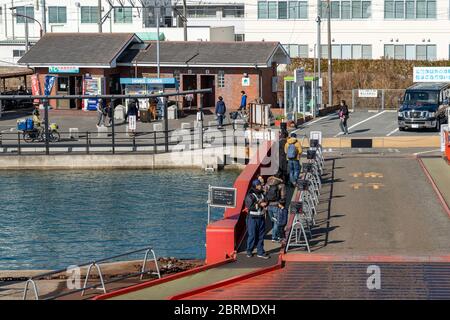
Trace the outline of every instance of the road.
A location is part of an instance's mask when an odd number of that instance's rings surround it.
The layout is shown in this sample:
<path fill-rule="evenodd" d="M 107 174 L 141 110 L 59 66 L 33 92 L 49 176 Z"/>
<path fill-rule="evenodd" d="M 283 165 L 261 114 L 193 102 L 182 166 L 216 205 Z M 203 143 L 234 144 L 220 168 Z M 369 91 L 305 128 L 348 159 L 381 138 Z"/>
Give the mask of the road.
<path fill-rule="evenodd" d="M 364 111 L 358 111 L 350 113 L 350 117 L 348 121 L 349 137 L 372 137 L 405 136 L 426 136 L 439 135 L 439 133 L 431 130 L 412 130 L 401 132 L 398 130 L 397 119 L 397 112 L 393 110 L 387 110 L 376 112 Z M 341 137 L 341 131 L 339 125 L 339 119 L 337 114 L 331 114 L 326 116 L 316 119 L 302 126 L 297 132 L 298 133 L 310 135 L 308 134 L 312 131 L 322 131 L 323 137 Z"/>

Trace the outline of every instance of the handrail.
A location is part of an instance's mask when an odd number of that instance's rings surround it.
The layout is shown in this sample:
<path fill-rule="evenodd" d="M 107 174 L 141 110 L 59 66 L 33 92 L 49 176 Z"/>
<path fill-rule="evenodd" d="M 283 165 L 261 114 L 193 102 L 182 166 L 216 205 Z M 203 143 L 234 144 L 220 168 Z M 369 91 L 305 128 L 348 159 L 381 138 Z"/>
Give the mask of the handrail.
<path fill-rule="evenodd" d="M 80 268 L 88 266 L 87 272 L 84 281 L 83 287 L 78 289 L 71 290 L 45 299 L 53 299 L 75 293 L 80 292 L 82 297 L 86 290 L 97 288 L 100 284 L 87 285 L 92 268 L 96 267 L 100 280 L 101 289 L 106 293 L 106 284 L 119 281 L 128 278 L 136 276 L 140 276 L 140 280 L 142 280 L 145 274 L 153 274 L 161 278 L 161 275 L 155 251 L 152 247 L 148 247 L 139 249 L 101 259 L 94 261 L 83 263 L 76 266 Z M 123 277 L 114 278 L 108 281 L 104 281 L 100 266 L 104 262 L 126 256 L 141 252 L 145 252 L 140 272 L 129 274 Z M 50 276 L 65 272 L 67 272 L 67 268 L 44 273 L 30 277 L 25 281 L 25 285 L 23 293 L 23 300 L 26 300 L 30 283 L 34 291 L 35 300 L 39 300 L 38 288 L 36 282 L 37 280 L 41 280 Z M 156 271 L 152 273 L 150 269 L 146 269 L 149 253 L 153 254 L 151 260 L 154 262 Z"/>

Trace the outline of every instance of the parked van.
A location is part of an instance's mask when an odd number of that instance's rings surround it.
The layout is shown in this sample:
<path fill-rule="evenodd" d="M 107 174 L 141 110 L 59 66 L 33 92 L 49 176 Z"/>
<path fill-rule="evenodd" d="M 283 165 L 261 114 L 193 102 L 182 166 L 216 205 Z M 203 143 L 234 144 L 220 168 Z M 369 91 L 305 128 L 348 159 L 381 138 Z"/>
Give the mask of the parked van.
<path fill-rule="evenodd" d="M 448 119 L 447 109 L 449 108 L 450 90 L 450 83 L 417 83 L 406 89 L 400 109 L 398 111 L 398 124 L 400 132 L 406 129 L 434 128 L 436 131 L 440 131 L 441 125 L 449 122 Z"/>

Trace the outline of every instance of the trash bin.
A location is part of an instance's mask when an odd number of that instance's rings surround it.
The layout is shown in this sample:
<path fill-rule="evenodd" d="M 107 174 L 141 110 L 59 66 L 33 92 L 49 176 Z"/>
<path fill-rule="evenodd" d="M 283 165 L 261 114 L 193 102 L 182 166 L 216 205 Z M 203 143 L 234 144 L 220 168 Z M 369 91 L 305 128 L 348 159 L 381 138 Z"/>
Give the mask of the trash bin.
<path fill-rule="evenodd" d="M 150 122 L 150 112 L 147 110 L 141 110 L 140 113 L 140 118 L 141 122 L 145 123 Z"/>
<path fill-rule="evenodd" d="M 124 122 L 125 120 L 125 107 L 122 105 L 117 105 L 114 110 L 114 120 L 121 121 L 119 122 Z"/>
<path fill-rule="evenodd" d="M 171 106 L 167 108 L 168 112 L 168 119 L 177 119 L 177 107 L 175 106 Z"/>

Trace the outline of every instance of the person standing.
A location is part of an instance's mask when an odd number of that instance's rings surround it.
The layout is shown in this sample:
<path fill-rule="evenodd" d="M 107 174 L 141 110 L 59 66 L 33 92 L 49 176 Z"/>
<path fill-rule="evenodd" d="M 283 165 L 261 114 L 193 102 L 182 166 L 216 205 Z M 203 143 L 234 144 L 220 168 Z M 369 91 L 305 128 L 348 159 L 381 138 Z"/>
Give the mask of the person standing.
<path fill-rule="evenodd" d="M 265 221 L 265 209 L 267 205 L 267 202 L 263 194 L 261 182 L 256 178 L 252 183 L 252 187 L 246 196 L 245 201 L 245 205 L 248 211 L 247 222 L 247 231 L 248 235 L 247 244 L 247 257 L 252 257 L 255 245 L 257 249 L 257 257 L 264 259 L 271 258 L 266 253 L 264 249 Z"/>
<path fill-rule="evenodd" d="M 340 104 L 339 115 L 340 123 L 340 127 L 342 131 L 343 134 L 347 135 L 349 134 L 348 130 L 347 121 L 349 117 L 349 112 L 348 107 L 346 104 L 345 100 L 341 100 Z"/>
<path fill-rule="evenodd" d="M 288 161 L 288 165 L 290 182 L 295 188 L 298 177 L 300 173 L 300 160 L 302 152 L 302 148 L 299 142 L 295 133 L 291 133 L 290 137 L 285 145 L 285 149 L 286 157 Z"/>
<path fill-rule="evenodd" d="M 97 109 L 98 118 L 97 127 L 104 126 L 105 126 L 106 114 L 106 110 L 103 104 L 103 100 L 102 99 L 98 99 L 97 104 Z"/>
<path fill-rule="evenodd" d="M 247 99 L 247 95 L 246 95 L 245 91 L 241 91 L 241 99 L 240 106 L 238 110 L 241 111 L 241 110 L 244 111 L 246 110 Z"/>
<path fill-rule="evenodd" d="M 276 235 L 279 241 L 283 241 L 285 238 L 285 230 L 284 230 L 287 223 L 288 217 L 288 210 L 286 207 L 286 201 L 287 200 L 283 199 L 279 201 L 278 208 L 276 216 Z"/>
<path fill-rule="evenodd" d="M 151 115 L 153 121 L 156 121 L 157 119 L 157 111 L 158 99 L 155 97 L 151 97 L 149 101 L 149 111 Z M 153 94 L 153 93 L 154 92 L 150 93 Z"/>
<path fill-rule="evenodd" d="M 267 210 L 270 218 L 273 224 L 272 233 L 272 242 L 279 241 L 280 237 L 278 234 L 278 223 L 277 217 L 280 201 L 284 200 L 285 202 L 286 196 L 286 187 L 282 178 L 283 175 L 281 171 L 279 171 L 273 176 L 272 176 L 267 179 L 267 187 L 266 198 L 268 202 Z"/>
<path fill-rule="evenodd" d="M 133 101 L 128 104 L 128 109 L 127 113 L 129 130 L 134 134 L 135 134 L 136 128 L 136 124 L 138 115 L 138 111 L 137 106 L 135 101 Z"/>
<path fill-rule="evenodd" d="M 218 124 L 218 128 L 221 129 L 223 128 L 223 122 L 226 111 L 226 107 L 222 96 L 219 96 L 218 99 L 219 100 L 216 104 L 215 112 L 217 117 Z"/>
<path fill-rule="evenodd" d="M 191 93 L 185 95 L 185 99 L 187 103 L 189 111 L 192 107 L 192 103 L 194 99 L 194 95 Z M 188 91 L 190 91 L 193 89 L 190 87 L 189 86 Z"/>

